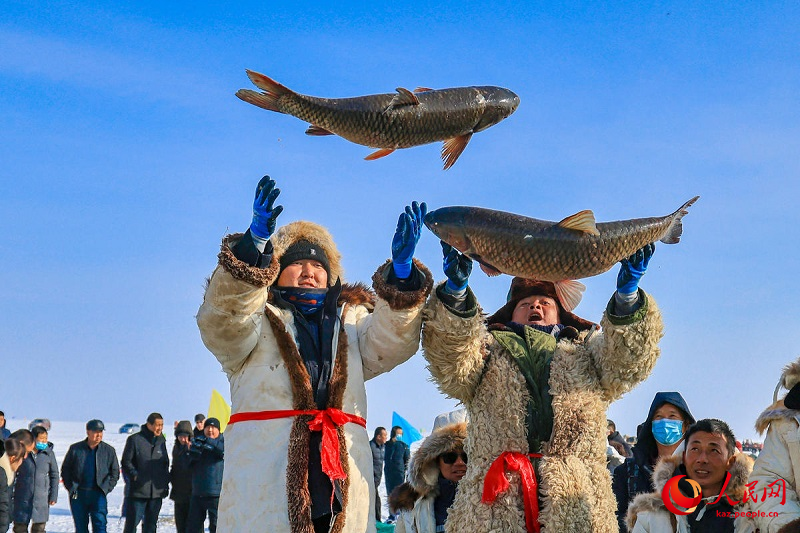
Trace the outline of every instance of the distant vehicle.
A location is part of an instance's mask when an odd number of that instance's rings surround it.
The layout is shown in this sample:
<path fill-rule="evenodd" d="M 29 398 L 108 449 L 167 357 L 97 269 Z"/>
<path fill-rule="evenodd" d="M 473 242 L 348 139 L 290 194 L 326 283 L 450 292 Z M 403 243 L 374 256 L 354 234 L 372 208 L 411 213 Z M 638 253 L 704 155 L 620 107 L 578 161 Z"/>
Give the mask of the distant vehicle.
<path fill-rule="evenodd" d="M 119 430 L 119 433 L 125 433 L 129 434 L 136 433 L 140 428 L 140 424 L 132 423 L 129 423 L 122 425 Z"/>
<path fill-rule="evenodd" d="M 51 423 L 49 419 L 43 418 L 37 418 L 32 420 L 29 424 L 28 429 L 31 430 L 35 427 L 39 426 L 43 427 L 49 432 L 51 428 Z"/>

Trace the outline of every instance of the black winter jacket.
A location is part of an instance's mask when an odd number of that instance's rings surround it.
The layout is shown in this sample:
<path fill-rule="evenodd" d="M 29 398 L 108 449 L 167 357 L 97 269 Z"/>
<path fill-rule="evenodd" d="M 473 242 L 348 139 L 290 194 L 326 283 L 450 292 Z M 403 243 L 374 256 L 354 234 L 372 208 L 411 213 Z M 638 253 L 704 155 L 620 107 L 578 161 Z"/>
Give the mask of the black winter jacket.
<path fill-rule="evenodd" d="M 144 424 L 139 433 L 132 435 L 127 439 L 122 458 L 122 468 L 130 488 L 128 496 L 135 498 L 163 498 L 167 496 L 169 487 L 169 458 L 166 445 L 166 438 L 162 435 L 156 436 Z"/>
<path fill-rule="evenodd" d="M 176 438 L 172 452 L 172 463 L 170 473 L 171 492 L 169 497 L 174 501 L 183 502 L 188 502 L 192 494 L 192 470 L 190 462 L 189 447 L 181 445 Z"/>
<path fill-rule="evenodd" d="M 120 468 L 116 453 L 112 446 L 101 441 L 96 450 L 96 484 L 104 494 L 110 493 L 117 484 L 120 474 Z M 82 477 L 84 463 L 91 452 L 88 443 L 88 438 L 70 446 L 62 464 L 61 473 L 62 480 L 67 491 L 71 494 L 77 489 Z"/>
<path fill-rule="evenodd" d="M 224 436 L 222 435 L 215 439 L 204 437 L 194 439 L 188 453 L 189 459 L 192 469 L 192 496 L 211 497 L 219 497 L 221 490 L 224 465 Z"/>

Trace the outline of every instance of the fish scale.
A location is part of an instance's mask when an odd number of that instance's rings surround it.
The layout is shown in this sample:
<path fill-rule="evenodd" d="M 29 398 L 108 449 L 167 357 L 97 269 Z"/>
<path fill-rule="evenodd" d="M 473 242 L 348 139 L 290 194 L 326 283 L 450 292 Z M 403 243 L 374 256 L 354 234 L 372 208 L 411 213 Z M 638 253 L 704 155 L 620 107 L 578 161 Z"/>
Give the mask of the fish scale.
<path fill-rule="evenodd" d="M 585 278 L 600 274 L 649 243 L 659 241 L 671 244 L 679 242 L 682 229 L 681 219 L 698 197 L 694 197 L 672 214 L 662 217 L 654 217 L 602 223 L 595 223 L 591 214 L 591 223 L 577 229 L 570 224 L 571 216 L 560 222 L 551 222 L 483 208 L 459 206 L 441 208 L 427 214 L 425 223 L 438 237 L 463 253 L 475 259 L 491 270 L 525 278 L 555 282 Z"/>

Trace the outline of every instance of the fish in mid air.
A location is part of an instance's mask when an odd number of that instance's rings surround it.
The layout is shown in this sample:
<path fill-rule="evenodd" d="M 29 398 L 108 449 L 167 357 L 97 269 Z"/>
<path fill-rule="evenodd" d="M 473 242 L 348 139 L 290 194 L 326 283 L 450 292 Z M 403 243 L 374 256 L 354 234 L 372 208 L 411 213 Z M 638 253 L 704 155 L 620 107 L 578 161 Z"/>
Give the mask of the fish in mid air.
<path fill-rule="evenodd" d="M 370 95 L 358 97 L 333 99 L 313 97 L 296 93 L 264 75 L 246 70 L 252 82 L 265 92 L 242 89 L 235 94 L 242 100 L 265 109 L 294 116 L 310 124 L 306 134 L 316 136 L 337 135 L 357 144 L 379 149 L 364 159 L 373 160 L 388 155 L 397 149 L 413 147 L 443 140 L 442 157 L 445 169 L 450 168 L 465 149 L 472 135 L 498 123 L 513 113 L 519 104 L 519 97 L 508 89 L 490 86 L 461 87 L 437 90 L 418 87 L 414 92 L 398 87 L 395 93 Z"/>
<path fill-rule="evenodd" d="M 525 278 L 554 282 L 560 300 L 567 307 L 574 308 L 580 300 L 584 285 L 574 280 L 601 274 L 648 243 L 659 241 L 669 244 L 679 243 L 682 232 L 682 218 L 700 196 L 695 196 L 670 215 L 602 223 L 596 223 L 592 210 L 585 210 L 557 222 L 546 221 L 484 208 L 457 206 L 440 208 L 428 213 L 424 221 L 427 227 L 443 241 L 480 263 L 481 269 L 490 276 L 502 273 Z"/>

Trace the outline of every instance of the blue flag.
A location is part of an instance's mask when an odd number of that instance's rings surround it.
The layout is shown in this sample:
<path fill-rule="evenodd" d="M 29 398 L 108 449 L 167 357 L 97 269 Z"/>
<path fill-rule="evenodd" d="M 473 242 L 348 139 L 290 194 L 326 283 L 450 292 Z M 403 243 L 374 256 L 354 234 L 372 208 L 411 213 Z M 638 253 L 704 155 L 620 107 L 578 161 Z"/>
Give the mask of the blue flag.
<path fill-rule="evenodd" d="M 403 442 L 410 445 L 414 442 L 422 439 L 423 437 L 421 433 L 405 419 L 395 412 L 393 410 L 392 419 L 392 426 L 399 426 L 403 431 L 402 437 L 397 437 Z"/>

